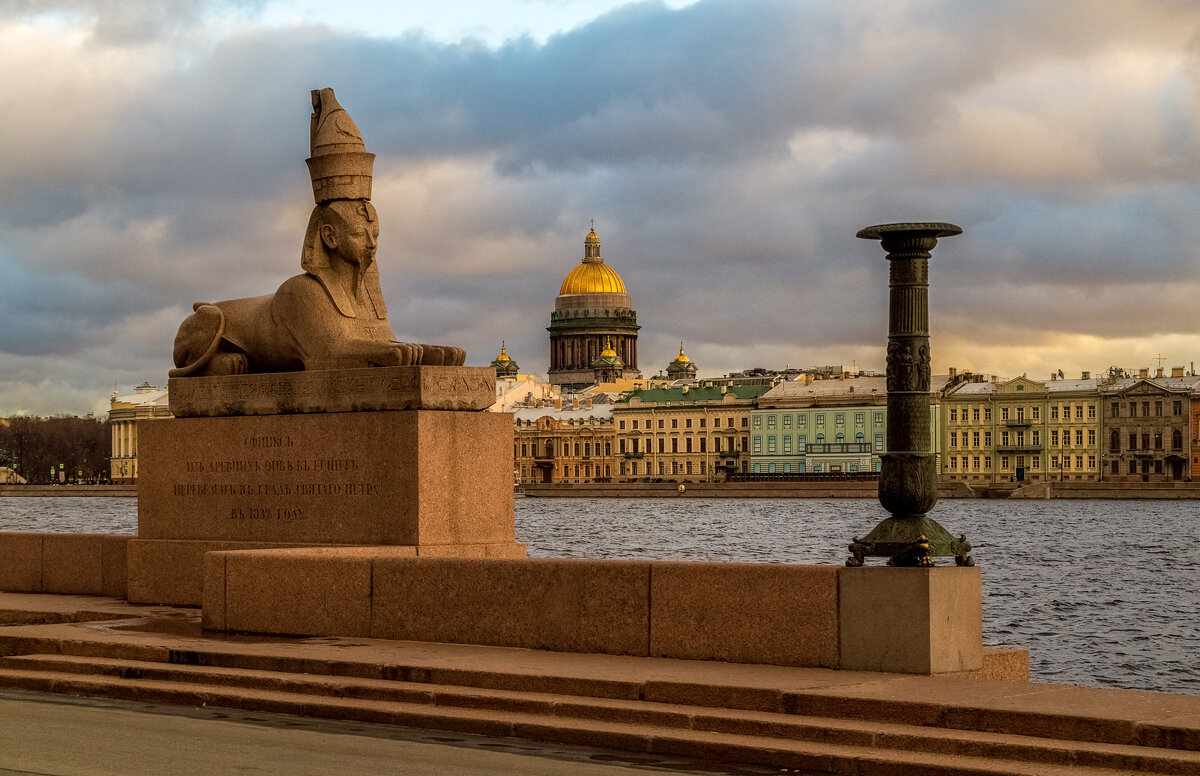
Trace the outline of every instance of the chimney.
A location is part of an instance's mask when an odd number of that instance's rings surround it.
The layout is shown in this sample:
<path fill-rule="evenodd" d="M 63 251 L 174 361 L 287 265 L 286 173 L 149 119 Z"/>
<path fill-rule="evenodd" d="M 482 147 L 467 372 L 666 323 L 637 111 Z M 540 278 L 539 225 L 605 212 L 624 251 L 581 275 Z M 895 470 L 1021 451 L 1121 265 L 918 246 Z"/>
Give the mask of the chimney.
<path fill-rule="evenodd" d="M 589 396 L 584 399 L 584 409 L 592 409 L 592 397 Z"/>
<path fill-rule="evenodd" d="M 1090 375 L 1091 375 L 1090 371 L 1083 371 L 1081 374 L 1081 379 L 1085 380 L 1090 379 Z"/>
<path fill-rule="evenodd" d="M 957 374 L 957 368 L 952 366 L 948 368 L 948 376 L 952 381 L 956 378 Z"/>
<path fill-rule="evenodd" d="M 1057 372 L 1052 372 L 1050 378 L 1051 381 L 1056 381 L 1057 379 Z"/>
<path fill-rule="evenodd" d="M 578 397 L 572 397 L 571 402 L 571 410 L 578 410 L 580 407 L 580 403 Z"/>
<path fill-rule="evenodd" d="M 1156 369 L 1156 373 L 1155 376 L 1156 378 L 1160 378 L 1164 377 L 1164 371 L 1162 367 L 1161 366 Z"/>
<path fill-rule="evenodd" d="M 1138 373 L 1138 377 L 1144 379 L 1149 377 L 1149 368 L 1139 368 Z"/>
<path fill-rule="evenodd" d="M 726 394 L 728 389 L 728 385 L 723 383 L 720 387 L 721 395 L 725 395 Z"/>
<path fill-rule="evenodd" d="M 1171 377 L 1184 377 L 1185 369 L 1181 366 L 1174 366 L 1171 370 Z"/>
<path fill-rule="evenodd" d="M 561 410 L 563 406 L 562 400 L 561 396 L 554 398 L 554 408 L 557 410 Z"/>
<path fill-rule="evenodd" d="M 811 385 L 813 378 L 812 374 L 805 374 L 805 385 Z"/>

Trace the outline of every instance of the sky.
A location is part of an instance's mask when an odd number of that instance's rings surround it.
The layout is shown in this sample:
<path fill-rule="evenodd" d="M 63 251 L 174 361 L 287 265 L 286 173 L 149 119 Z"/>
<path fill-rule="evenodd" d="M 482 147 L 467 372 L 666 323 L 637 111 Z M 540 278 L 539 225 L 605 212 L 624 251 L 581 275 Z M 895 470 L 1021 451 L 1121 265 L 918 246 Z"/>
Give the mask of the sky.
<path fill-rule="evenodd" d="M 0 145 L 0 415 L 104 412 L 114 389 L 125 395 L 142 381 L 165 385 L 175 331 L 194 303 L 266 294 L 295 273 L 312 198 L 307 169 L 310 89 L 332 86 L 376 155 L 373 200 L 380 215 L 379 265 L 393 329 L 401 339 L 464 346 L 468 365 L 488 365 L 504 342 L 525 373 L 548 369 L 547 325 L 560 282 L 583 257 L 583 240 L 594 217 L 603 257 L 625 280 L 640 322 L 639 367 L 653 375 L 673 359 L 681 341 L 704 377 L 747 368 L 841 364 L 882 371 L 887 332 L 887 263 L 878 243 L 854 238 L 867 225 L 900 221 L 949 221 L 965 231 L 940 242 L 929 265 L 933 368 L 1039 378 L 1119 367 L 1194 366 L 1200 355 L 1200 15 L 1194 0 L 847 0 L 843 2 L 792 0 L 522 0 L 323 3 L 275 0 L 0 0 L 0 64 L 7 106 Z"/>

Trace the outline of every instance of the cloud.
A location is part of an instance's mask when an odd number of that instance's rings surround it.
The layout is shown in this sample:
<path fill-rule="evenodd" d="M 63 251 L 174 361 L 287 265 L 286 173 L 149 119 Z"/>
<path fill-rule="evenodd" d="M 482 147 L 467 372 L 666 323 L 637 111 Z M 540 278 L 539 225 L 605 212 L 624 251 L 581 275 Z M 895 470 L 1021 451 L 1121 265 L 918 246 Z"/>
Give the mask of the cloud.
<path fill-rule="evenodd" d="M 579 261 L 590 218 L 596 218 L 604 257 L 626 280 L 642 325 L 641 368 L 651 374 L 672 360 L 681 338 L 705 375 L 756 366 L 850 363 L 881 369 L 886 326 L 886 262 L 877 244 L 853 238 L 866 224 L 905 220 L 951 220 L 965 235 L 943 241 L 931 261 L 935 360 L 954 357 L 960 367 L 1005 374 L 1053 364 L 1072 372 L 1141 357 L 1139 335 L 1181 350 L 1172 360 L 1192 361 L 1196 277 L 1200 268 L 1200 23 L 1189 0 L 1136 3 L 928 0 L 831 4 L 770 0 L 704 0 L 677 10 L 651 1 L 619 7 L 541 43 L 524 36 L 493 47 L 472 40 L 443 43 L 417 32 L 372 37 L 302 21 L 278 28 L 256 21 L 261 3 L 0 3 L 0 38 L 14 118 L 0 126 L 0 143 L 13 150 L 0 173 L 0 289 L 0 397 L 35 411 L 81 410 L 81 397 L 165 378 L 175 326 L 191 303 L 267 293 L 298 269 L 300 239 L 312 205 L 307 170 L 309 89 L 333 85 L 377 157 L 374 198 L 381 217 L 380 263 L 393 326 L 400 337 L 465 345 L 473 365 L 490 362 L 503 338 L 525 371 L 546 369 L 546 325 L 561 278 Z"/>

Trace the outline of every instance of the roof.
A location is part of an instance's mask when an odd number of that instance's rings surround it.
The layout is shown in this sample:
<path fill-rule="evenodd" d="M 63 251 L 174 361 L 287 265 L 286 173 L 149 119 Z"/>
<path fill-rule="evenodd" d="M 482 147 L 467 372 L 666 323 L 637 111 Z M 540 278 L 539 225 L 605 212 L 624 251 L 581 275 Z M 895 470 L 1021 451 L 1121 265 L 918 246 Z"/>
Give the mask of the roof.
<path fill-rule="evenodd" d="M 169 405 L 168 392 L 166 389 L 152 391 L 145 391 L 133 394 L 122 396 L 113 396 L 111 399 L 111 404 L 122 404 L 134 406 L 165 406 Z"/>
<path fill-rule="evenodd" d="M 881 376 L 871 376 L 843 379 L 824 379 L 814 380 L 809 383 L 803 380 L 788 381 L 778 384 L 763 396 L 763 400 L 794 399 L 850 395 L 886 395 L 886 378 Z"/>
<path fill-rule="evenodd" d="M 644 403 L 667 404 L 692 404 L 710 402 L 723 402 L 727 394 L 731 394 L 740 400 L 748 400 L 757 398 L 770 391 L 771 385 L 727 385 L 723 383 L 709 383 L 691 384 L 680 387 L 642 389 L 632 392 L 619 403 L 626 404 L 633 399 L 637 399 Z"/>
<path fill-rule="evenodd" d="M 595 404 L 589 408 L 569 409 L 571 408 L 558 409 L 552 407 L 522 407 L 514 409 L 513 413 L 516 421 L 534 421 L 543 417 L 549 417 L 559 420 L 585 420 L 591 418 L 601 421 L 611 419 L 612 411 L 612 404 Z"/>
<path fill-rule="evenodd" d="M 564 279 L 559 292 L 560 296 L 590 293 L 612 293 L 627 294 L 626 287 L 618 273 L 600 260 L 586 261 L 575 267 Z"/>

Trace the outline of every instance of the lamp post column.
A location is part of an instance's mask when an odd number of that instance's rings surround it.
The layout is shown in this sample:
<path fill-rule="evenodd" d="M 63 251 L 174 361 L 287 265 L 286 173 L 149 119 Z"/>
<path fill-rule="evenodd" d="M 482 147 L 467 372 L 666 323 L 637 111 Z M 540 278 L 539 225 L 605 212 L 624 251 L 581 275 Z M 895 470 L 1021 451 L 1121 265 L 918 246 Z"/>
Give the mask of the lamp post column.
<path fill-rule="evenodd" d="M 862 539 L 855 536 L 847 566 L 861 566 L 866 556 L 886 557 L 890 566 L 933 566 L 932 557 L 954 556 L 958 565 L 973 565 L 965 537 L 955 538 L 927 514 L 937 501 L 937 470 L 931 435 L 929 326 L 928 321 L 928 261 L 939 238 L 961 234 L 961 228 L 949 223 L 901 223 L 868 227 L 856 233 L 859 238 L 881 240 L 890 264 L 889 303 L 889 333 L 887 351 L 887 451 L 883 456 L 879 486 L 879 501 L 891 515 Z"/>

